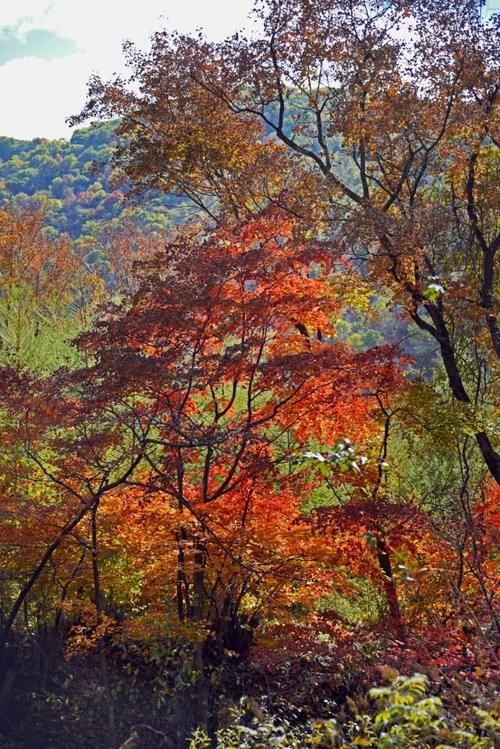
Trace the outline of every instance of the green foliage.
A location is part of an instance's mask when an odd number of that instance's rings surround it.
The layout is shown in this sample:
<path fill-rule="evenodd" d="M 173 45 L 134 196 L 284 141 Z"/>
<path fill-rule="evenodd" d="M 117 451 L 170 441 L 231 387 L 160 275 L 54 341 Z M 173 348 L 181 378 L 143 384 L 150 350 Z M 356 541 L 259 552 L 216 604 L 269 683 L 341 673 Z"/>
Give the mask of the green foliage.
<path fill-rule="evenodd" d="M 23 283 L 10 288 L 8 294 L 0 297 L 0 365 L 24 368 L 41 373 L 52 372 L 57 366 L 74 366 L 79 360 L 78 350 L 70 343 L 81 330 L 77 317 L 71 309 L 61 309 L 60 300 L 54 298 L 43 306 L 37 303 L 28 284 Z"/>
<path fill-rule="evenodd" d="M 382 749 L 448 749 L 452 747 L 477 747 L 477 749 L 494 749 L 496 739 L 500 739 L 500 722 L 494 712 L 476 711 L 479 725 L 468 722 L 464 725 L 452 725 L 443 708 L 443 704 L 440 698 L 427 695 L 428 685 L 426 677 L 420 674 L 416 674 L 411 677 L 399 677 L 388 687 L 371 689 L 369 693 L 379 704 L 380 708 L 374 719 L 372 729 L 375 742 L 370 745 Z"/>
<path fill-rule="evenodd" d="M 444 289 L 438 282 L 434 282 L 429 284 L 423 292 L 423 296 L 431 302 L 435 302 L 444 294 Z"/>
<path fill-rule="evenodd" d="M 309 726 L 301 727 L 294 726 L 286 719 L 277 719 L 264 714 L 260 717 L 254 716 L 249 719 L 253 706 L 250 700 L 244 698 L 238 707 L 231 708 L 229 712 L 230 724 L 216 731 L 216 749 L 271 749 L 278 747 L 285 749 L 302 749 L 302 747 L 334 747 L 338 731 L 334 720 L 322 721 L 315 722 Z M 188 749 L 208 749 L 213 746 L 206 732 L 200 728 L 193 733 Z"/>
<path fill-rule="evenodd" d="M 29 142 L 0 136 L 0 207 L 10 206 L 25 209 L 43 205 L 46 211 L 48 232 L 52 236 L 67 234 L 82 241 L 97 237 L 102 226 L 108 224 L 118 227 L 125 221 L 133 221 L 137 226 L 149 231 L 160 231 L 171 225 L 184 221 L 191 211 L 181 199 L 170 195 L 147 195 L 135 201 L 127 200 L 128 187 L 115 183 L 112 160 L 116 143 L 115 122 L 105 122 L 75 131 L 70 141 L 37 138 Z"/>
<path fill-rule="evenodd" d="M 348 596 L 336 591 L 322 598 L 319 603 L 319 610 L 333 612 L 345 623 L 350 626 L 371 625 L 375 624 L 381 617 L 385 607 L 385 599 L 369 580 L 360 577 L 355 579 L 351 576 L 348 581 L 355 588 L 355 593 Z"/>
<path fill-rule="evenodd" d="M 401 314 L 401 310 L 392 300 L 390 294 L 379 291 L 370 297 L 368 309 L 356 309 L 348 310 L 336 323 L 336 332 L 338 337 L 346 342 L 356 351 L 365 351 L 374 346 L 382 345 L 389 342 L 399 345 L 403 353 L 409 356 L 414 362 L 411 369 L 415 372 L 419 370 L 426 380 L 434 374 L 436 363 L 436 357 L 435 346 L 425 333 L 410 326 L 406 317 Z"/>
<path fill-rule="evenodd" d="M 238 707 L 229 710 L 229 723 L 216 732 L 216 749 L 263 749 L 313 747 L 354 749 L 358 747 L 371 747 L 375 749 L 494 749 L 500 737 L 500 717 L 496 706 L 489 710 L 474 708 L 471 715 L 458 718 L 447 713 L 440 698 L 428 694 L 428 680 L 423 674 L 415 674 L 411 677 L 399 676 L 390 686 L 370 689 L 368 696 L 378 704 L 378 711 L 374 714 L 361 712 L 353 700 L 348 700 L 355 718 L 342 725 L 334 719 L 310 722 L 304 725 L 294 725 L 285 719 L 272 717 L 256 708 L 250 700 L 243 699 Z M 188 749 L 206 749 L 213 745 L 205 731 L 198 729 L 192 736 Z"/>

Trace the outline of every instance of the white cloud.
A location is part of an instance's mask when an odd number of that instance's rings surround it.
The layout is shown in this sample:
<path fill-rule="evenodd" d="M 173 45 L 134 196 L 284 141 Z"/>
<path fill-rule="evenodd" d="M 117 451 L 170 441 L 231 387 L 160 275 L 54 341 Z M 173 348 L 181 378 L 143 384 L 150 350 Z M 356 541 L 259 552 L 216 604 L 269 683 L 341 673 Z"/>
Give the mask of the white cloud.
<path fill-rule="evenodd" d="M 245 25 L 246 17 L 253 4 L 252 0 L 186 0 L 180 3 L 173 0 L 143 0 L 139 3 L 128 4 L 122 0 L 87 0 L 81 3 L 74 0 L 17 0 L 12 3 L 0 3 L 0 27 L 14 26 L 19 37 L 32 29 L 44 29 L 76 42 L 79 52 L 51 61 L 30 57 L 12 60 L 0 67 L 0 100 L 2 104 L 0 116 L 0 134 L 19 138 L 46 137 L 66 137 L 71 133 L 64 121 L 66 117 L 79 111 L 84 103 L 88 77 L 95 71 L 106 77 L 121 70 L 123 65 L 121 46 L 124 39 L 131 39 L 140 46 L 145 47 L 152 32 L 163 27 L 189 31 L 201 26 L 211 38 L 220 38 Z"/>
<path fill-rule="evenodd" d="M 5 26 L 16 26 L 21 19 L 43 19 L 51 4 L 50 0 L 16 0 L 16 2 L 8 3 L 10 2 L 3 3 L 0 7 L 0 27 Z"/>
<path fill-rule="evenodd" d="M 60 60 L 47 61 L 31 57 L 22 58 L 13 60 L 0 67 L 0 97 L 3 103 L 0 119 L 0 134 L 23 139 L 30 139 L 36 137 L 66 137 L 71 133 L 64 121 L 66 117 L 77 112 L 81 108 L 86 90 L 86 82 L 91 69 L 87 54 L 75 54 Z"/>

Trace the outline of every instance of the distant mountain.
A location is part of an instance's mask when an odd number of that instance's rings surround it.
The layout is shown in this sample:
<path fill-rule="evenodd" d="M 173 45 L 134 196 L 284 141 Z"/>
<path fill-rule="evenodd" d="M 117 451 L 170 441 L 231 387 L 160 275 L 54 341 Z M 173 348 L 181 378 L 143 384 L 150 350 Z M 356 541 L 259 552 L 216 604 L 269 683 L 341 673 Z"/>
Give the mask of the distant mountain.
<path fill-rule="evenodd" d="M 145 196 L 139 199 L 127 199 L 127 187 L 112 184 L 112 156 L 116 138 L 115 133 L 116 123 L 108 122 L 77 130 L 69 141 L 63 139 L 53 140 L 42 138 L 26 141 L 0 136 L 0 207 L 8 204 L 25 208 L 44 205 L 46 211 L 49 234 L 66 234 L 81 241 L 98 237 L 102 226 L 111 222 L 119 225 L 127 220 L 149 231 L 157 231 L 185 220 L 193 211 L 182 198 L 162 194 Z"/>

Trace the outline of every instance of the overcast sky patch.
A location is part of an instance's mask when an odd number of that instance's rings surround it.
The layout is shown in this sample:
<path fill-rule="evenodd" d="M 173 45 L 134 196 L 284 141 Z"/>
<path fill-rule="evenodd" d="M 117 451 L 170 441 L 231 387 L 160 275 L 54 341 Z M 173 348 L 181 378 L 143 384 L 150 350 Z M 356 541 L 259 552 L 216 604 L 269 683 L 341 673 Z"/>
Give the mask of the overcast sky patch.
<path fill-rule="evenodd" d="M 77 51 L 78 47 L 75 41 L 62 37 L 51 31 L 44 29 L 32 29 L 20 35 L 15 27 L 5 27 L 0 30 L 0 66 L 11 60 L 26 57 L 33 57 L 45 60 L 51 60 L 64 57 Z"/>

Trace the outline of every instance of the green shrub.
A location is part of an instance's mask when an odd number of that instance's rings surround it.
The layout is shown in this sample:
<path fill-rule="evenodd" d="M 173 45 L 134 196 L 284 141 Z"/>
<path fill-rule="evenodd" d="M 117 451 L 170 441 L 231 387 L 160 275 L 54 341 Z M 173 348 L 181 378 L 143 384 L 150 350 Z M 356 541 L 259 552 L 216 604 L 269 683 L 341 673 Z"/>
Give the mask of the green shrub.
<path fill-rule="evenodd" d="M 250 700 L 244 698 L 239 706 L 230 710 L 228 724 L 216 731 L 215 744 L 216 749 L 301 749 L 307 747 L 353 749 L 357 747 L 371 747 L 375 749 L 494 749 L 500 739 L 500 719 L 497 706 L 488 711 L 472 707 L 459 717 L 451 715 L 444 707 L 440 698 L 428 694 L 428 679 L 419 673 L 409 677 L 398 676 L 389 687 L 374 688 L 369 691 L 369 696 L 378 706 L 373 714 L 358 711 L 355 702 L 349 701 L 354 718 L 342 725 L 334 719 L 310 722 L 302 726 L 293 725 L 285 719 L 274 717 L 255 709 Z M 204 730 L 198 729 L 191 738 L 189 749 L 208 749 L 214 745 Z"/>

